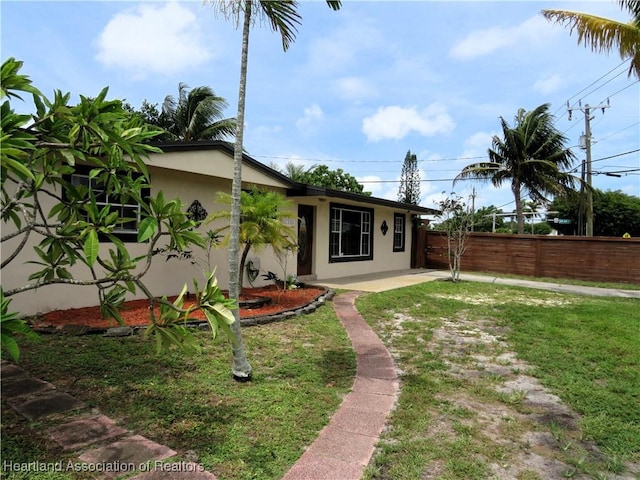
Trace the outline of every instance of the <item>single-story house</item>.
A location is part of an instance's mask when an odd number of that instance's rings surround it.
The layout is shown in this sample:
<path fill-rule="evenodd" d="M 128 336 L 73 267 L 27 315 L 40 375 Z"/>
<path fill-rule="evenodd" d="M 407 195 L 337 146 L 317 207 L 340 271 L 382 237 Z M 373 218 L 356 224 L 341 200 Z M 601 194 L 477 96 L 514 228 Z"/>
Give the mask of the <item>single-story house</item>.
<path fill-rule="evenodd" d="M 261 274 L 272 271 L 282 278 L 294 273 L 301 281 L 316 281 L 320 283 L 324 279 L 397 270 L 415 267 L 417 217 L 436 213 L 433 209 L 321 187 L 300 184 L 245 154 L 242 169 L 243 188 L 257 187 L 271 189 L 289 197 L 296 218 L 299 250 L 285 262 L 276 258 L 269 249 L 250 253 L 253 266 L 261 269 L 254 285 L 264 284 Z M 162 191 L 166 199 L 180 198 L 186 208 L 197 208 L 203 216 L 229 206 L 218 203 L 218 191 L 230 193 L 233 174 L 233 146 L 224 141 L 160 144 L 164 154 L 151 154 L 147 161 L 152 193 Z M 206 258 L 206 251 L 193 251 L 193 261 L 156 257 L 145 280 L 155 296 L 177 294 L 186 282 L 191 288 L 193 278 L 200 280 L 207 264 L 215 266 L 219 283 L 224 289 L 228 284 L 227 249 L 219 248 L 212 251 L 210 258 Z M 95 287 L 52 285 L 13 296 L 11 310 L 27 315 L 59 309 L 94 305 L 99 303 Z M 26 284 L 28 276 L 37 269 L 26 262 L 33 259 L 33 249 L 28 247 L 2 271 L 2 284 L 5 291 Z M 133 256 L 144 252 L 144 246 L 136 244 L 136 225 L 132 224 L 121 235 Z M 77 182 L 89 177 L 77 170 Z M 136 211 L 136 204 L 123 207 Z M 203 224 L 202 231 L 214 228 Z"/>

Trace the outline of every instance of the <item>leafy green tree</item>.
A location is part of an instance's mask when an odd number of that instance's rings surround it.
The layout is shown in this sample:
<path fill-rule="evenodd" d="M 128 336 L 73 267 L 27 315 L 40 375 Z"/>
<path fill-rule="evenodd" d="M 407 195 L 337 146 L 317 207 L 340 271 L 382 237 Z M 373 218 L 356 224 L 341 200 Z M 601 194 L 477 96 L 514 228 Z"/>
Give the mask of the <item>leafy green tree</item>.
<path fill-rule="evenodd" d="M 168 131 L 171 126 L 171 120 L 158 108 L 158 104 L 153 104 L 144 99 L 139 110 L 131 109 L 131 112 L 139 116 L 146 125 L 159 128 L 162 130 L 154 139 L 154 141 L 167 142 L 175 141 L 175 136 Z"/>
<path fill-rule="evenodd" d="M 236 121 L 232 118 L 224 118 L 224 110 L 228 105 L 225 99 L 216 95 L 210 87 L 202 86 L 191 89 L 184 83 L 179 83 L 179 93 L 178 98 L 168 95 L 163 102 L 161 115 L 159 117 L 160 122 L 167 125 L 159 125 L 167 130 L 172 136 L 174 141 L 184 141 L 221 140 L 233 136 L 236 129 Z"/>
<path fill-rule="evenodd" d="M 420 201 L 420 173 L 418 167 L 417 158 L 416 154 L 412 154 L 409 149 L 405 157 L 402 169 L 398 194 L 398 201 L 401 202 L 414 205 L 418 205 Z"/>
<path fill-rule="evenodd" d="M 576 30 L 578 37 L 578 44 L 582 43 L 594 51 L 607 53 L 617 50 L 622 60 L 631 59 L 629 75 L 635 74 L 640 79 L 640 2 L 636 0 L 617 0 L 620 7 L 629 12 L 632 18 L 630 22 L 624 23 L 610 19 L 579 12 L 560 10 L 542 10 L 543 16 L 549 20 L 570 27 L 571 34 Z"/>
<path fill-rule="evenodd" d="M 532 229 L 533 229 L 532 233 L 536 235 L 548 235 L 552 232 L 552 228 L 549 224 L 548 222 L 536 222 L 532 224 Z"/>
<path fill-rule="evenodd" d="M 262 190 L 255 187 L 248 191 L 243 191 L 241 195 L 241 211 L 240 242 L 242 246 L 242 251 L 240 263 L 240 271 L 244 272 L 247 257 L 251 249 L 261 249 L 269 244 L 277 255 L 285 251 L 289 251 L 296 246 L 295 239 L 296 233 L 294 229 L 286 224 L 286 219 L 295 219 L 296 216 L 291 209 L 291 202 L 282 195 L 271 190 Z M 224 209 L 213 214 L 211 220 L 221 219 L 230 220 L 230 212 Z M 232 200 L 229 194 L 222 192 L 218 194 L 221 203 L 229 205 Z M 228 224 L 217 231 L 221 232 L 230 228 Z M 243 288 L 243 275 L 240 281 L 240 288 Z M 224 242 L 230 241 L 228 235 Z"/>
<path fill-rule="evenodd" d="M 305 172 L 298 177 L 298 181 L 308 185 L 321 186 L 332 189 L 355 193 L 363 195 L 370 196 L 371 192 L 364 192 L 364 186 L 358 182 L 356 178 L 340 169 L 335 170 L 331 170 L 325 165 L 321 165 Z"/>
<path fill-rule="evenodd" d="M 160 303 L 159 316 L 150 309 L 151 323 L 146 334 L 155 335 L 159 352 L 175 344 L 185 349 L 193 345 L 193 337 L 180 323 L 198 309 L 204 312 L 214 333 L 221 327 L 227 329 L 233 317 L 213 275 L 209 275 L 196 305 L 185 308 L 182 293 L 172 304 L 165 299 L 157 300 L 143 280 L 151 265 L 154 252 L 164 243 L 178 252 L 192 245 L 204 245 L 204 240 L 194 229 L 195 223 L 189 220 L 179 200 L 166 201 L 161 191 L 149 198 L 143 194 L 149 179 L 144 160 L 151 153 L 160 151 L 147 143 L 159 132 L 143 124 L 140 118 L 126 111 L 119 100 L 106 100 L 107 87 L 94 98 L 81 97 L 79 105 L 69 105 L 70 95 L 56 90 L 54 100 L 49 100 L 34 87 L 28 77 L 18 74 L 23 63 L 10 58 L 2 64 L 1 93 L 4 101 L 1 107 L 1 168 L 2 269 L 17 260 L 30 241 L 36 243 L 33 248 L 35 271 L 29 276 L 27 284 L 6 290 L 0 289 L 2 317 L 11 321 L 2 323 L 2 343 L 16 359 L 17 351 L 12 335 L 24 328 L 15 312 L 9 312 L 8 299 L 14 295 L 56 284 L 92 286 L 97 288 L 102 315 L 123 322 L 119 312 L 127 292 L 134 294 L 140 291 L 149 299 L 151 306 Z M 73 183 L 67 178 L 77 172 L 77 162 L 90 167 L 89 179 L 109 198 L 134 201 L 142 208 L 140 218 L 132 218 L 117 205 L 98 201 L 95 191 L 86 185 Z M 133 258 L 122 241 L 114 233 L 115 229 L 136 222 L 138 243 L 146 246 L 146 254 Z M 18 91 L 32 94 L 36 114 L 21 115 L 12 110 L 11 99 L 20 99 Z M 107 255 L 99 247 L 100 236 L 110 241 Z M 50 211 L 45 211 L 45 201 L 54 203 Z"/>
<path fill-rule="evenodd" d="M 250 28 L 256 18 L 265 18 L 273 30 L 280 33 L 285 52 L 296 36 L 297 27 L 301 22 L 301 17 L 297 11 L 298 2 L 294 0 L 273 1 L 269 0 L 231 0 L 231 2 L 218 1 L 219 10 L 226 16 L 242 26 L 242 40 L 237 117 L 234 150 L 234 172 L 232 184 L 232 196 L 230 230 L 229 266 L 229 291 L 232 298 L 238 298 L 242 273 L 239 269 L 238 254 L 240 235 L 242 164 L 247 72 Z M 238 380 L 249 380 L 251 375 L 251 366 L 247 360 L 242 340 L 239 320 L 233 324 L 233 330 L 236 335 L 236 341 L 233 348 L 234 356 L 233 377 Z M 334 10 L 339 10 L 341 3 L 337 0 L 327 0 L 327 4 Z M 237 320 L 240 313 L 235 313 Z"/>
<path fill-rule="evenodd" d="M 593 193 L 594 204 L 594 236 L 608 236 L 621 237 L 628 232 L 632 237 L 640 237 L 640 198 L 626 194 L 620 191 L 603 191 L 596 188 Z M 559 212 L 558 217 L 572 220 L 571 225 L 552 225 L 563 234 L 583 234 L 575 229 L 579 222 L 581 203 L 579 194 L 575 192 L 556 197 L 550 206 L 550 210 Z"/>
<path fill-rule="evenodd" d="M 468 165 L 456 177 L 455 182 L 466 179 L 489 181 L 496 187 L 500 187 L 503 183 L 509 182 L 515 199 L 516 212 L 519 235 L 524 233 L 523 198 L 526 192 L 533 200 L 546 203 L 548 195 L 561 194 L 575 187 L 575 178 L 562 170 L 569 170 L 576 156 L 565 146 L 567 138 L 554 127 L 552 115 L 548 112 L 549 104 L 543 104 L 532 111 L 518 110 L 513 128 L 500 116 L 503 133 L 502 138 L 497 135 L 493 137 L 492 146 L 488 151 L 490 161 Z"/>
<path fill-rule="evenodd" d="M 475 232 L 491 232 L 496 231 L 504 226 L 504 217 L 496 215 L 504 212 L 493 205 L 487 207 L 483 207 L 477 210 L 474 214 L 473 223 Z"/>

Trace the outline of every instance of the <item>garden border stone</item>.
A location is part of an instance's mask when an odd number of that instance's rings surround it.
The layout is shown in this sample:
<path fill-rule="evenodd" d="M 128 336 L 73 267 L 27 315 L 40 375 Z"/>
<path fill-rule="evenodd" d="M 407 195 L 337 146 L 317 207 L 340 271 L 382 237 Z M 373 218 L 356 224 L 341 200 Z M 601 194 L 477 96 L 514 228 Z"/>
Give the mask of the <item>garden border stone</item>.
<path fill-rule="evenodd" d="M 249 327 L 269 324 L 274 322 L 287 320 L 292 317 L 312 313 L 327 302 L 332 300 L 335 295 L 335 291 L 326 287 L 314 285 L 313 288 L 324 290 L 305 306 L 283 311 L 270 315 L 248 317 L 239 320 L 242 327 Z M 45 334 L 56 334 L 79 335 L 101 334 L 106 337 L 122 337 L 142 334 L 146 328 L 145 326 L 137 326 L 133 327 L 127 326 L 106 327 L 96 328 L 78 325 L 69 325 L 61 328 L 49 327 L 38 328 L 34 331 Z M 203 320 L 201 321 L 192 321 L 185 324 L 188 328 L 197 328 L 205 330 L 209 330 L 209 326 L 207 321 Z"/>

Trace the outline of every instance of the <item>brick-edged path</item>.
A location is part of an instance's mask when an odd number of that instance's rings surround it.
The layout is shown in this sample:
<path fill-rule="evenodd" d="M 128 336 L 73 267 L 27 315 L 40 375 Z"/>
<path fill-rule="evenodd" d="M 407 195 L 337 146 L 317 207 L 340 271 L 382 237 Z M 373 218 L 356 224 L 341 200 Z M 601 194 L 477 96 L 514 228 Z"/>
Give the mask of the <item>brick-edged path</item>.
<path fill-rule="evenodd" d="M 334 309 L 347 332 L 357 356 L 357 371 L 353 389 L 344 399 L 342 404 L 329 423 L 282 480 L 359 480 L 373 455 L 375 446 L 384 427 L 388 416 L 394 406 L 399 390 L 399 383 L 391 356 L 381 341 L 356 310 L 355 301 L 359 292 L 350 292 L 334 297 Z"/>

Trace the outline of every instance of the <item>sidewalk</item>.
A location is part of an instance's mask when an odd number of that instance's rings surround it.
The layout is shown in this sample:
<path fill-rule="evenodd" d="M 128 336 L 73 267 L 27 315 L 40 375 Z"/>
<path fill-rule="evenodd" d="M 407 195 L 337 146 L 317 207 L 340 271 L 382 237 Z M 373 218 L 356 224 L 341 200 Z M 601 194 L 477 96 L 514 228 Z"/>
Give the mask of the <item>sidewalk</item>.
<path fill-rule="evenodd" d="M 528 288 L 541 289 L 563 293 L 609 297 L 636 298 L 640 299 L 640 290 L 616 289 L 564 284 L 502 277 L 467 273 L 460 276 L 461 280 L 515 286 Z M 446 271 L 432 271 L 427 274 L 439 278 L 451 278 L 450 272 Z"/>

